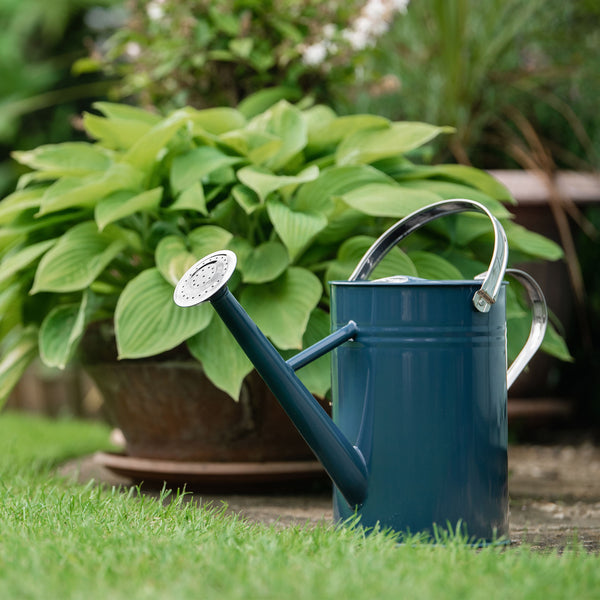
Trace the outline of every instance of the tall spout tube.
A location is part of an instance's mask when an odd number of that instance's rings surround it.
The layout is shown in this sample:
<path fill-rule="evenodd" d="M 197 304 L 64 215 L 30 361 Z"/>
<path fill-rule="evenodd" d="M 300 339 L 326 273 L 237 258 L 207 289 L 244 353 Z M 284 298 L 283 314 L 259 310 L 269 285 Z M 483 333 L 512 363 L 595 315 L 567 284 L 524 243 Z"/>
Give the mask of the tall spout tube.
<path fill-rule="evenodd" d="M 365 499 L 367 487 L 367 468 L 363 457 L 359 450 L 351 444 L 291 369 L 225 286 L 221 291 L 213 296 L 210 300 L 215 309 L 282 406 L 300 433 L 321 463 L 344 497 L 351 506 L 361 505 Z"/>

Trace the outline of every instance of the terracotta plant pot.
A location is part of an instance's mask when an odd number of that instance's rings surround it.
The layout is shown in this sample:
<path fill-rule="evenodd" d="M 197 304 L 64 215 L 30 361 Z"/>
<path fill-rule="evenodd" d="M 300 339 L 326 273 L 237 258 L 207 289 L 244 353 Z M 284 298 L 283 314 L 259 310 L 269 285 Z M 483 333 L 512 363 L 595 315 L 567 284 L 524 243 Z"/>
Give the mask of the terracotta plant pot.
<path fill-rule="evenodd" d="M 200 364 L 187 355 L 185 348 L 180 348 L 158 357 L 140 360 L 116 360 L 115 346 L 106 327 L 98 327 L 86 334 L 83 345 L 84 368 L 97 386 L 105 401 L 107 410 L 115 425 L 121 429 L 126 440 L 126 453 L 130 456 L 181 461 L 224 462 L 298 461 L 315 459 L 313 455 L 267 387 L 254 371 L 244 381 L 240 401 L 236 402 L 212 384 L 205 376 Z"/>

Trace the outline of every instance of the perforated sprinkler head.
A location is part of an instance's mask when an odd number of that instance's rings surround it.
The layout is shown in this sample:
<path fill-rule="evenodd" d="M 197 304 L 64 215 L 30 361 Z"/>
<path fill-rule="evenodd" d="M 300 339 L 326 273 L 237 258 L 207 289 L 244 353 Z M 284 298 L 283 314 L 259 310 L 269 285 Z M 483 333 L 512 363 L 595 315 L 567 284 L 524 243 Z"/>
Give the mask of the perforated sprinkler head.
<path fill-rule="evenodd" d="M 226 250 L 222 250 L 210 254 L 195 263 L 181 278 L 174 291 L 174 302 L 181 307 L 190 307 L 213 299 L 225 286 L 235 270 L 237 258 L 233 252 Z"/>

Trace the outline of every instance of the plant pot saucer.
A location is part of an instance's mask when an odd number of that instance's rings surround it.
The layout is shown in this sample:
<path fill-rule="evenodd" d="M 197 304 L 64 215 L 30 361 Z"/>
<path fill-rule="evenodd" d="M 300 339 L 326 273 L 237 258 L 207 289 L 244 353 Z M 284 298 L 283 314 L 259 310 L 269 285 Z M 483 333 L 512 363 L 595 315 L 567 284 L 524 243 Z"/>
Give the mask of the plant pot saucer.
<path fill-rule="evenodd" d="M 116 474 L 147 483 L 187 484 L 196 487 L 216 488 L 259 487 L 272 485 L 303 484 L 326 481 L 327 477 L 323 468 L 318 461 L 238 462 L 200 462 L 154 459 L 130 456 L 122 453 L 106 452 L 97 452 L 94 456 L 94 462 Z"/>

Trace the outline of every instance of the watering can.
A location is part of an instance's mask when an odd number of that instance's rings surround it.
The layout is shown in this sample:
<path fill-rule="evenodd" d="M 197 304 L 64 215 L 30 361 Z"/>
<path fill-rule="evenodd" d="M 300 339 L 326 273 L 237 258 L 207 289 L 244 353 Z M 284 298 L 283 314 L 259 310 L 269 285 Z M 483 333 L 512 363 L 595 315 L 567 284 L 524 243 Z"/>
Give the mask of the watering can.
<path fill-rule="evenodd" d="M 458 199 L 439 202 L 417 211 L 398 222 L 373 243 L 347 281 L 331 281 L 331 335 L 285 361 L 228 290 L 226 283 L 235 270 L 236 255 L 226 249 L 206 256 L 187 271 L 176 286 L 173 300 L 183 307 L 210 301 L 334 482 L 334 519 L 344 521 L 357 515 L 365 528 L 382 527 L 401 532 L 420 533 L 455 527 L 486 544 L 508 535 L 507 400 L 507 390 L 542 343 L 548 317 L 544 297 L 537 283 L 525 272 L 506 268 L 508 249 L 505 233 L 499 221 L 480 202 Z M 434 281 L 398 276 L 369 282 L 370 273 L 396 243 L 425 224 L 442 216 L 465 211 L 481 212 L 490 219 L 495 238 L 493 255 L 488 271 L 470 281 Z M 505 272 L 518 279 L 528 292 L 532 316 L 531 330 L 525 346 L 507 371 L 505 302 L 506 296 Z M 332 419 L 297 377 L 294 371 L 332 350 Z"/>

